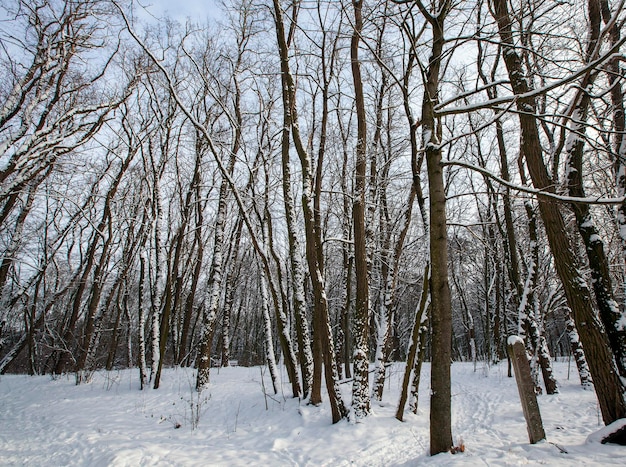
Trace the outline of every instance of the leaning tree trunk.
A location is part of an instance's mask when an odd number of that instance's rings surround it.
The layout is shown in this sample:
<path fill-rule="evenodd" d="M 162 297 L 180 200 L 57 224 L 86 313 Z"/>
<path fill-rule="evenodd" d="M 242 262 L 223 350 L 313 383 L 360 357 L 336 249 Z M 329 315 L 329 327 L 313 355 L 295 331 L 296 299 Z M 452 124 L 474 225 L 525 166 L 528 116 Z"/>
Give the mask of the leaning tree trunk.
<path fill-rule="evenodd" d="M 570 348 L 576 364 L 583 389 L 590 390 L 594 389 L 589 368 L 578 333 L 575 326 L 573 318 L 569 316 L 566 326 L 566 330 L 570 344 Z"/>
<path fill-rule="evenodd" d="M 624 399 L 624 386 L 619 377 L 604 329 L 593 308 L 590 292 L 579 268 L 577 259 L 566 233 L 566 227 L 558 205 L 552 200 L 540 197 L 539 206 L 557 272 L 562 282 L 567 301 L 574 314 L 574 318 L 589 360 L 590 368 L 604 422 L 608 424 L 626 416 L 626 403 Z M 526 79 L 521 59 L 514 44 L 511 18 L 509 14 L 506 0 L 493 0 L 493 13 L 497 22 L 506 66 L 514 94 L 518 95 L 517 104 L 521 129 L 521 150 L 524 156 L 535 188 L 553 193 L 555 189 L 545 166 L 537 124 L 535 99 L 526 95 L 531 89 Z"/>
<path fill-rule="evenodd" d="M 620 66 L 622 58 L 617 52 L 614 58 L 609 61 L 606 66 L 607 78 L 609 83 L 613 116 L 614 150 L 613 158 L 614 164 L 615 182 L 618 196 L 622 197 L 626 196 L 626 111 L 624 107 L 624 98 L 622 86 L 622 70 Z M 617 24 L 617 18 L 612 15 L 608 0 L 600 0 L 601 15 L 606 26 L 610 28 L 609 39 L 613 48 L 621 41 L 621 24 Z M 626 268 L 626 199 L 617 208 L 618 233 L 621 241 L 623 267 Z M 616 327 L 617 332 L 626 333 L 626 326 L 622 325 Z M 622 324 L 625 319 L 624 303 L 622 309 Z M 624 276 L 626 280 L 626 271 L 622 271 Z M 626 302 L 626 293 L 622 299 Z"/>
<path fill-rule="evenodd" d="M 215 227 L 212 264 L 209 272 L 208 291 L 208 303 L 203 310 L 201 336 L 199 346 L 199 354 L 196 364 L 197 368 L 196 389 L 199 392 L 206 388 L 209 383 L 210 369 L 211 365 L 210 356 L 215 331 L 222 279 L 224 240 L 226 220 L 228 186 L 227 177 L 223 177 L 220 189 Z M 228 169 L 230 174 L 234 165 L 234 157 L 231 157 L 231 162 Z M 216 159 L 219 154 L 215 154 Z"/>
<path fill-rule="evenodd" d="M 531 366 L 534 376 L 538 374 L 537 370 L 541 370 L 547 394 L 558 394 L 558 385 L 554 375 L 550 355 L 538 322 L 538 304 L 535 292 L 539 262 L 539 243 L 536 211 L 533 207 L 531 202 L 526 200 L 525 205 L 528 221 L 528 226 L 531 252 L 528 264 L 528 276 L 524 288 L 520 297 L 519 310 L 520 325 L 524 331 L 531 356 Z M 535 382 L 537 391 L 541 391 L 537 375 Z M 525 179 L 523 173 L 521 179 Z"/>
<path fill-rule="evenodd" d="M 198 372 L 196 379 L 196 390 L 200 392 L 208 385 L 211 362 L 210 356 L 215 330 L 223 276 L 226 220 L 228 204 L 228 193 L 235 190 L 230 177 L 234 170 L 237 156 L 241 146 L 241 111 L 239 105 L 239 93 L 237 91 L 235 110 L 236 119 L 233 140 L 227 167 L 225 167 L 213 145 L 204 128 L 197 128 L 207 142 L 215 158 L 219 162 L 222 178 L 219 194 L 214 234 L 213 257 L 209 273 L 208 290 L 208 305 L 203 308 L 201 337 L 199 344 L 199 357 L 196 363 Z M 246 214 L 240 204 L 240 215 L 246 220 Z M 248 229 L 253 237 L 250 224 L 246 222 Z M 238 91 L 238 82 L 235 78 L 235 86 Z M 255 237 L 253 241 L 256 247 Z"/>
<path fill-rule="evenodd" d="M 601 320 L 605 327 L 611 348 L 615 356 L 617 367 L 621 376 L 626 378 L 626 328 L 619 323 L 623 316 L 614 298 L 612 281 L 609 270 L 609 262 L 604 249 L 604 245 L 595 224 L 588 204 L 570 203 L 575 216 L 578 230 L 584 243 L 591 275 L 591 280 Z M 585 76 L 574 99 L 572 121 L 566 145 L 567 155 L 567 170 L 569 195 L 573 197 L 586 197 L 583 182 L 583 155 L 585 143 L 584 139 L 591 100 L 589 92 L 596 77 L 595 72 Z M 590 30 L 587 49 L 587 62 L 596 59 L 601 19 L 600 0 L 589 0 L 589 10 Z"/>
<path fill-rule="evenodd" d="M 264 348 L 266 356 L 266 362 L 270 373 L 274 394 L 277 394 L 280 386 L 279 375 L 275 357 L 272 333 L 272 325 L 269 312 L 269 300 L 266 282 L 263 272 L 260 278 L 260 285 L 262 302 L 261 304 L 264 327 Z"/>
<path fill-rule="evenodd" d="M 408 390 L 411 379 L 411 374 L 415 367 L 416 359 L 416 354 L 419 360 L 423 355 L 419 355 L 421 338 L 425 333 L 423 327 L 427 319 L 427 310 L 429 305 L 430 293 L 430 283 L 429 278 L 430 270 L 428 262 L 424 268 L 422 291 L 419 303 L 415 314 L 411 337 L 403 379 L 399 404 L 396 413 L 396 418 L 401 421 L 403 420 L 404 409 L 408 395 Z M 414 378 L 419 378 L 419 374 L 415 373 Z"/>
<path fill-rule="evenodd" d="M 306 311 L 306 302 L 304 286 L 305 279 L 304 268 L 301 257 L 300 244 L 296 227 L 297 223 L 295 205 L 292 193 L 292 186 L 290 160 L 290 134 L 292 121 L 291 104 L 291 97 L 284 73 L 282 78 L 283 100 L 283 119 L 284 123 L 281 138 L 282 183 L 289 251 L 292 291 L 293 314 L 295 319 L 299 358 L 302 381 L 303 399 L 309 399 L 313 385 L 314 361 L 311 345 L 310 333 Z"/>

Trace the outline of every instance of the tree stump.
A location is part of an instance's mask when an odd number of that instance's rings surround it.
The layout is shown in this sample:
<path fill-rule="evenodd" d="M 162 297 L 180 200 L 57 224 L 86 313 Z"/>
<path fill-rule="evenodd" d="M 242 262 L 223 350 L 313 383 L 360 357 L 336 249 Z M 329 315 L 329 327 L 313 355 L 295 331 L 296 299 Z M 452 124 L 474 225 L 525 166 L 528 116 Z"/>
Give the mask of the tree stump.
<path fill-rule="evenodd" d="M 507 344 L 508 353 L 513 364 L 514 371 L 529 437 L 530 443 L 534 444 L 546 438 L 543 426 L 538 404 L 531 376 L 530 367 L 524 346 L 523 340 L 518 336 L 509 336 Z"/>

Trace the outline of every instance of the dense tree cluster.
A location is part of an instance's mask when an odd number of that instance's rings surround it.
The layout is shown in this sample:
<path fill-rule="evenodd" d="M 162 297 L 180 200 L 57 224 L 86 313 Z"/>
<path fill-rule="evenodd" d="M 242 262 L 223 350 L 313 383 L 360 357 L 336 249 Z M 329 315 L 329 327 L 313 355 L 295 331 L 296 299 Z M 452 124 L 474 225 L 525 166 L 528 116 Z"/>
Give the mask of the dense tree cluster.
<path fill-rule="evenodd" d="M 556 356 L 574 356 L 584 386 L 595 388 L 605 423 L 626 416 L 622 377 L 626 377 L 626 137 L 621 56 L 624 1 L 479 0 L 466 2 L 406 0 L 228 0 L 214 22 L 154 20 L 137 4 L 110 0 L 8 0 L 1 6 L 0 43 L 0 301 L 0 372 L 74 373 L 78 385 L 100 368 L 137 367 L 142 387 L 158 388 L 163 366 L 196 366 L 198 391 L 207 386 L 213 366 L 266 364 L 277 392 L 282 362 L 294 394 L 318 405 L 328 395 L 334 420 L 367 417 L 371 398 L 382 399 L 387 362 L 407 359 L 399 420 L 411 392 L 411 408 L 416 411 L 420 367 L 425 358 L 432 363 L 431 454 L 450 449 L 450 363 L 458 359 L 490 364 L 504 359 L 507 335 L 523 335 L 538 391 L 559 392 L 549 362 Z M 340 381 L 352 382 L 352 402 L 342 400 Z"/>

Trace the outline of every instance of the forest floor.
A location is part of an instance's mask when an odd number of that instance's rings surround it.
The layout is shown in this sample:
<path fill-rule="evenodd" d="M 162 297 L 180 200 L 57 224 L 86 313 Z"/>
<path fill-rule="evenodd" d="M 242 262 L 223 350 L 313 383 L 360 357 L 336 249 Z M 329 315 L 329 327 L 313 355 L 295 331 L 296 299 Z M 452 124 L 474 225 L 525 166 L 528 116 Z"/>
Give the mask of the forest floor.
<path fill-rule="evenodd" d="M 428 456 L 430 365 L 423 367 L 419 414 L 407 413 L 404 423 L 394 419 L 404 364 L 393 364 L 382 403 L 372 402 L 372 415 L 360 423 L 344 421 L 332 426 L 329 405 L 325 403 L 318 407 L 305 405 L 291 397 L 284 372 L 283 394 L 266 394 L 271 385 L 267 371 L 258 367 L 233 367 L 212 370 L 210 387 L 199 396 L 194 390 L 194 372 L 190 369 L 178 368 L 165 371 L 160 389 L 138 391 L 138 371 L 95 372 L 90 383 L 75 386 L 73 377 L 65 377 L 6 375 L 0 377 L 0 465 L 57 466 L 185 466 L 189 465 L 208 466 L 403 466 L 548 465 L 553 466 L 624 465 L 626 447 L 600 444 L 597 433 L 602 425 L 594 392 L 581 389 L 574 363 L 557 362 L 555 366 L 560 388 L 559 395 L 540 395 L 539 400 L 547 441 L 530 446 L 514 378 L 507 378 L 507 364 L 493 366 L 453 363 L 452 368 L 453 435 L 456 444 L 466 446 L 463 453 Z M 342 384 L 345 401 L 350 402 L 350 384 Z"/>

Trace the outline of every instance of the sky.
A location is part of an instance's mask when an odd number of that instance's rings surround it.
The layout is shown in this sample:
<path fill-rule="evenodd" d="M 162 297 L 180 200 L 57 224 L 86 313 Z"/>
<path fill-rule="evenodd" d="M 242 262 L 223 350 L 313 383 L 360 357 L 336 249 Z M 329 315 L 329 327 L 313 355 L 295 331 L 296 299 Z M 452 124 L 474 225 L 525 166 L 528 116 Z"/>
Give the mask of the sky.
<path fill-rule="evenodd" d="M 215 17 L 219 15 L 220 6 L 217 0 L 138 0 L 139 4 L 144 6 L 148 12 L 157 17 L 166 16 L 170 16 L 183 24 L 187 18 L 192 18 L 196 20 L 200 20 L 206 17 Z"/>

